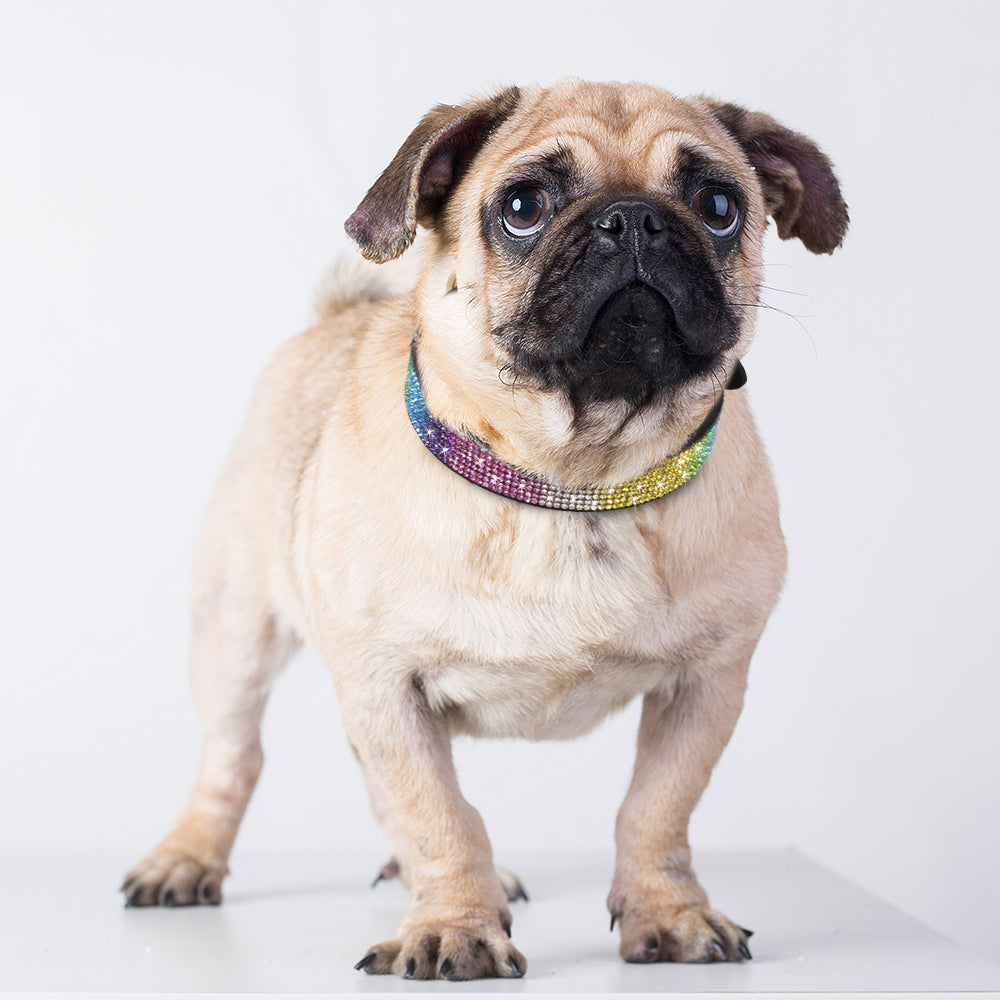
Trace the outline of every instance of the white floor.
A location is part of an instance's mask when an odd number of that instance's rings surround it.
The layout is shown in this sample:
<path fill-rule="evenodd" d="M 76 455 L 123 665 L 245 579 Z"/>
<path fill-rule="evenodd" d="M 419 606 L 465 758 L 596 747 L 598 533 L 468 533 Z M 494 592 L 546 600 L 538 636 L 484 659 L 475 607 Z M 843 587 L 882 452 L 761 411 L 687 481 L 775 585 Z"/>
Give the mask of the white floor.
<path fill-rule="evenodd" d="M 604 903 L 612 863 L 609 855 L 531 853 L 500 859 L 520 874 L 532 898 L 514 906 L 514 941 L 530 962 L 526 978 L 514 982 L 416 983 L 363 975 L 352 968 L 370 945 L 393 935 L 406 895 L 397 883 L 367 888 L 381 858 L 377 847 L 366 857 L 243 857 L 227 885 L 224 906 L 124 911 L 115 890 L 128 857 L 0 853 L 0 995 L 77 995 L 357 994 L 371 996 L 440 994 L 455 997 L 493 993 L 541 993 L 578 995 L 704 993 L 717 997 L 764 994 L 792 997 L 816 994 L 958 996 L 1000 994 L 1000 967 L 971 954 L 794 852 L 711 854 L 696 859 L 699 876 L 718 908 L 756 932 L 751 942 L 754 960 L 745 964 L 632 966 L 619 962 Z"/>

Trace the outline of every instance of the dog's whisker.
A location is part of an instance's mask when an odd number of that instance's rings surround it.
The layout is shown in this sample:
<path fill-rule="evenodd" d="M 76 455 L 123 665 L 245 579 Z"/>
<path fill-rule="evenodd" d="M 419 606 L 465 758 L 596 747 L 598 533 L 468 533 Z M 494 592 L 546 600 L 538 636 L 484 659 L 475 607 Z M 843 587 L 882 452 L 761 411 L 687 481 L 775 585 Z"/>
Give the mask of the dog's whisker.
<path fill-rule="evenodd" d="M 775 293 L 804 298 L 812 300 L 813 296 L 808 293 L 794 291 L 764 284 L 762 284 L 758 287 L 763 291 L 766 291 Z"/>

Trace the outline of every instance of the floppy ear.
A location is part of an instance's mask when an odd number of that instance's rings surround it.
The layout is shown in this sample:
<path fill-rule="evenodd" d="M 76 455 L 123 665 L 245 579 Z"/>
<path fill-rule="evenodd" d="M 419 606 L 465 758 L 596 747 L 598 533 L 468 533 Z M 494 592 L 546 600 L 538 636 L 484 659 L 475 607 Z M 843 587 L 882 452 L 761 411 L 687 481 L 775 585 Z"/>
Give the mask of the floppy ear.
<path fill-rule="evenodd" d="M 735 105 L 709 101 L 710 106 L 716 117 L 742 147 L 760 179 L 768 213 L 775 221 L 780 239 L 799 238 L 812 253 L 830 253 L 842 244 L 849 221 L 848 211 L 829 160 L 812 140 L 788 129 L 767 115 L 748 111 Z"/>
<path fill-rule="evenodd" d="M 424 116 L 345 224 L 348 235 L 356 241 L 365 257 L 379 263 L 398 257 L 409 247 L 415 236 L 417 223 L 431 224 L 443 206 L 448 195 L 492 130 L 512 112 L 519 99 L 518 88 L 505 88 L 492 97 L 461 106 L 438 105 Z"/>

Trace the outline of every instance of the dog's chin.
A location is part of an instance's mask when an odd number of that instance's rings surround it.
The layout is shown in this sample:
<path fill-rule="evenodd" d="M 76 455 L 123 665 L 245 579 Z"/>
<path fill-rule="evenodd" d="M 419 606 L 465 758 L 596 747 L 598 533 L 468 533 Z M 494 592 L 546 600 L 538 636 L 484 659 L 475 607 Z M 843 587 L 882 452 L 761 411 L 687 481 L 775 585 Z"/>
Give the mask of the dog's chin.
<path fill-rule="evenodd" d="M 582 323 L 578 331 L 566 330 L 542 347 L 515 349 L 516 364 L 547 387 L 565 393 L 577 412 L 592 404 L 619 402 L 634 410 L 647 406 L 718 367 L 721 359 L 720 351 L 700 352 L 694 350 L 667 298 L 645 283 L 633 282 L 613 292 L 599 308 L 590 324 Z"/>

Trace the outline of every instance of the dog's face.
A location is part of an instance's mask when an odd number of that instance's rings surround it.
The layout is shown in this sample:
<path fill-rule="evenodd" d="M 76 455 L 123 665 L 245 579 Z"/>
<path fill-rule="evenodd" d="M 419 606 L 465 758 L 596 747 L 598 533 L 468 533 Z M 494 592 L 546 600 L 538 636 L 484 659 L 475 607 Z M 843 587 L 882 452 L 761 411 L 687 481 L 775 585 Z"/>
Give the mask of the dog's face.
<path fill-rule="evenodd" d="M 680 99 L 650 86 L 563 82 L 550 89 L 506 90 L 488 99 L 459 108 L 439 107 L 425 117 L 348 223 L 348 230 L 371 259 L 386 260 L 405 250 L 419 220 L 433 231 L 425 309 L 436 326 L 447 326 L 446 305 L 435 303 L 449 289 L 463 300 L 462 318 L 476 334 L 475 350 L 509 381 L 555 395 L 566 402 L 577 420 L 612 409 L 620 416 L 716 393 L 747 346 L 753 329 L 761 274 L 761 246 L 768 215 L 775 217 L 781 237 L 799 237 L 814 252 L 831 252 L 842 240 L 848 217 L 828 161 L 810 141 L 768 118 L 702 99 Z"/>
<path fill-rule="evenodd" d="M 617 401 L 640 408 L 694 380 L 721 373 L 722 362 L 750 325 L 758 273 L 764 213 L 759 187 L 737 145 L 710 115 L 667 95 L 643 88 L 574 87 L 570 101 L 557 90 L 530 104 L 495 141 L 486 145 L 450 221 L 460 223 L 446 234 L 459 241 L 469 228 L 468 208 L 478 208 L 475 237 L 481 246 L 492 338 L 509 357 L 513 372 L 566 395 L 578 412 L 594 404 Z"/>

